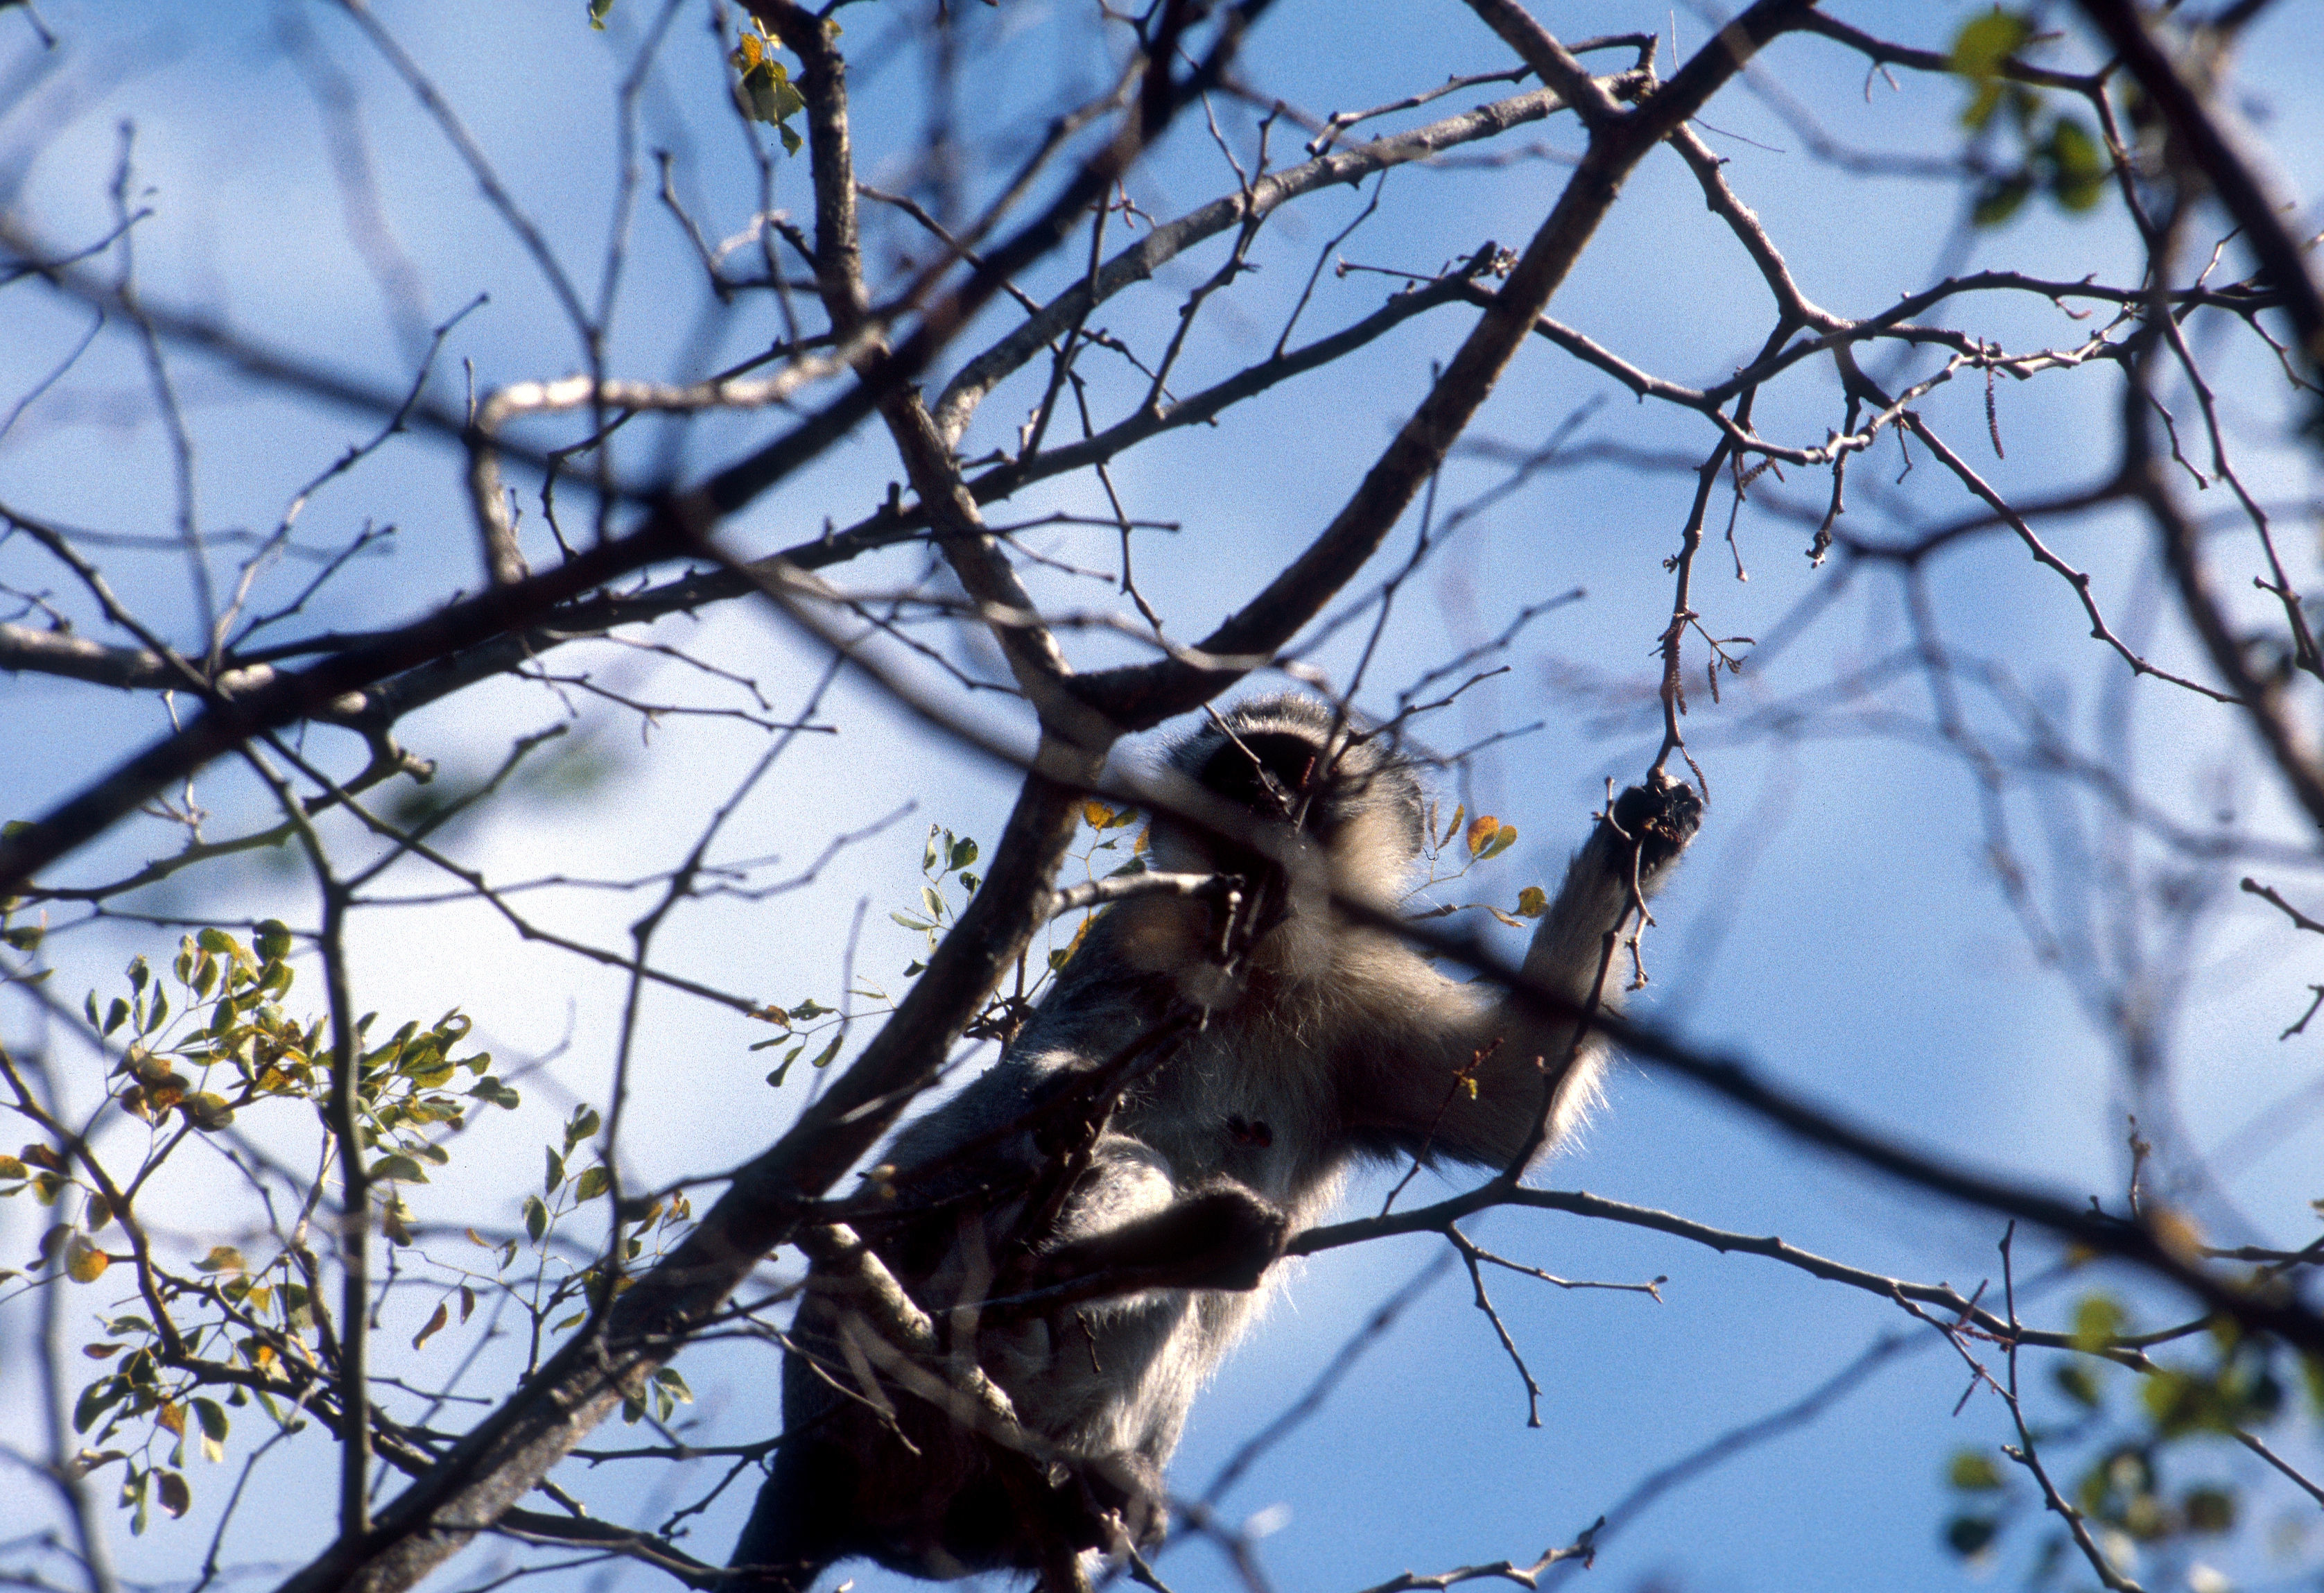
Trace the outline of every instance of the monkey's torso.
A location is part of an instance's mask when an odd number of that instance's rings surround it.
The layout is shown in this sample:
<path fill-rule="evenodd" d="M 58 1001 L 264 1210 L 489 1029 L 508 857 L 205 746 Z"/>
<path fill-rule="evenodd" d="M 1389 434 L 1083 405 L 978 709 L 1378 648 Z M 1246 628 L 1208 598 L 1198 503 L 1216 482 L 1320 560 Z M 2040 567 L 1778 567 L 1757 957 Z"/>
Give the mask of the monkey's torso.
<path fill-rule="evenodd" d="M 1151 1288 L 1025 1312 L 1009 1307 L 1009 1275 L 1203 1193 L 1231 1185 L 1279 1214 L 1278 1232 L 1308 1227 L 1330 1207 L 1353 1159 L 1391 1145 L 1349 1119 L 1344 1085 L 1389 1060 L 1414 980 L 1437 1003 L 1454 986 L 1406 951 L 1368 936 L 1336 935 L 1321 962 L 1296 968 L 1282 954 L 1259 959 L 1245 987 L 1134 1075 L 1048 1222 L 1039 1222 L 1040 1177 L 1059 1171 L 1028 1116 L 1185 1009 L 1184 981 L 1196 963 L 1164 954 L 1163 943 L 1198 934 L 1203 908 L 1176 902 L 1124 903 L 1102 918 L 1055 989 L 997 1065 L 896 1138 L 889 1157 L 899 1205 L 928 1209 L 892 1227 L 864 1223 L 864 1236 L 961 1354 L 963 1333 L 1027 1431 L 1088 1463 L 1072 1470 L 1013 1460 L 942 1416 L 897 1405 L 897 1421 L 922 1455 L 910 1456 L 884 1419 L 853 1394 L 834 1322 L 845 1302 L 807 1295 L 792 1337 L 819 1365 L 792 1354 L 785 1366 L 785 1426 L 813 1459 L 814 1518 L 849 1528 L 806 1549 L 815 1561 L 861 1552 L 898 1571 L 938 1578 L 1006 1567 L 1036 1569 L 1061 1534 L 1078 1547 L 1103 1547 L 1110 1509 L 1134 1542 L 1160 1537 L 1159 1481 L 1197 1388 L 1265 1302 L 1266 1289 Z"/>

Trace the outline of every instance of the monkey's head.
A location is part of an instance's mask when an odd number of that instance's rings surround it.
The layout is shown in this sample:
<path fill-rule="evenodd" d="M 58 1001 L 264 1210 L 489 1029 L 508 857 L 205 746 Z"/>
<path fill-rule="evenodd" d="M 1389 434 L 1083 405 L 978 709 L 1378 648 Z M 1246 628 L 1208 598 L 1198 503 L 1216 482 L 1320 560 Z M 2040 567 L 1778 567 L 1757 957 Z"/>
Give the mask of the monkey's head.
<path fill-rule="evenodd" d="M 1167 767 L 1193 782 L 1201 796 L 1219 804 L 1217 828 L 1204 829 L 1194 816 L 1159 818 L 1153 830 L 1154 866 L 1160 869 L 1231 873 L 1257 877 L 1274 868 L 1313 876 L 1314 886 L 1388 901 L 1397 896 L 1423 840 L 1423 797 L 1419 783 L 1403 762 L 1313 697 L 1286 694 L 1253 699 L 1232 708 L 1174 746 L 1167 755 Z"/>

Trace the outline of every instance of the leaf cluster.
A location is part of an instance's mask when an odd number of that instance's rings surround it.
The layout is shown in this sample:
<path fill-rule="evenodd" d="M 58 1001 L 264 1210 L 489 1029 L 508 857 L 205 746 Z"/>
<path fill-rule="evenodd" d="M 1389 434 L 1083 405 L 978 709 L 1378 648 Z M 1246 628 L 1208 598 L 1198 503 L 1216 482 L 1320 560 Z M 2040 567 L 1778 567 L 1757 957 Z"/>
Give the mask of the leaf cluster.
<path fill-rule="evenodd" d="M 154 1506 L 180 1516 L 191 1503 L 185 1466 L 189 1445 L 207 1461 L 221 1460 L 234 1408 L 256 1400 L 278 1430 L 299 1431 L 298 1403 L 327 1377 L 339 1348 L 320 1291 L 320 1264 L 308 1243 L 309 1219 L 324 1199 L 336 1147 L 326 1127 L 332 1050 L 323 1018 L 293 1019 L 281 1005 L 295 981 L 292 931 L 270 919 L 247 940 L 217 927 L 184 936 L 164 972 L 139 955 L 124 968 L 125 990 L 108 998 L 88 991 L 81 1008 L 94 1035 L 120 1050 L 108 1075 L 108 1105 L 144 1128 L 134 1166 L 124 1176 L 106 1166 L 88 1137 L 69 1144 L 27 1144 L 18 1155 L 0 1154 L 0 1199 L 24 1193 L 59 1214 L 39 1242 L 32 1286 L 96 1283 L 118 1264 L 129 1269 L 145 1311 L 100 1316 L 102 1338 L 84 1347 L 88 1357 L 113 1365 L 78 1392 L 71 1425 L 88 1440 L 74 1464 L 84 1474 L 119 1461 L 124 1468 L 120 1501 L 142 1533 Z M 489 1051 L 458 1055 L 471 1022 L 456 1009 L 427 1025 L 414 1019 L 365 1050 L 377 1014 L 355 1023 L 356 1132 L 382 1195 L 378 1227 L 393 1244 L 413 1244 L 412 1218 L 396 1185 L 421 1183 L 451 1156 L 443 1136 L 463 1127 L 479 1103 L 515 1110 L 521 1095 L 495 1073 Z M 297 1220 L 257 1265 L 233 1244 L 215 1244 L 180 1273 L 155 1256 L 150 1223 L 179 1217 L 152 1180 L 178 1150 L 226 1135 L 242 1113 L 297 1102 L 317 1141 L 317 1167 Z M 463 1288 L 463 1320 L 474 1309 L 473 1292 Z M 225 1387 L 224 1403 L 196 1389 Z"/>
<path fill-rule="evenodd" d="M 2032 194 L 2044 193 L 2062 210 L 2076 214 L 2091 210 L 2101 199 L 2113 165 L 2096 134 L 2080 116 L 2059 107 L 2038 88 L 2004 75 L 2004 68 L 2040 38 L 2030 13 L 1997 8 L 1973 17 L 1959 31 L 1950 52 L 1951 69 L 1970 82 L 1971 97 L 1960 115 L 1961 125 L 1976 138 L 1994 137 L 2015 147 L 2014 162 L 1981 181 L 1973 202 L 1972 219 L 1979 227 L 1998 227 L 2015 216 Z"/>
<path fill-rule="evenodd" d="M 2221 1318 L 2196 1343 L 2199 1354 L 2129 1375 L 2095 1355 L 2077 1356 L 2051 1368 L 2050 1381 L 2061 1414 L 2028 1429 L 2044 1467 L 2116 1566 L 2128 1566 L 2139 1553 L 2184 1556 L 2235 1530 L 2252 1512 L 2252 1489 L 2221 1474 L 2219 1441 L 2271 1426 L 2293 1404 L 2278 1373 L 2281 1346 L 2242 1335 Z M 2039 1489 L 1985 1449 L 1962 1448 L 1948 1462 L 1945 1479 L 1957 1502 L 1941 1536 L 1955 1555 L 1979 1563 L 1993 1558 L 2011 1534 L 2030 1535 L 2047 1516 Z M 2121 1342 L 2130 1329 L 2128 1312 L 2117 1298 L 2094 1291 L 2077 1302 L 2071 1336 L 2077 1347 L 2094 1352 Z M 2026 1585 L 2061 1585 L 2080 1561 L 2062 1526 L 2040 1536 Z M 2324 1366 L 2301 1361 L 2309 1404 L 2324 1418 Z"/>
<path fill-rule="evenodd" d="M 748 119 L 773 125 L 788 154 L 797 155 L 804 141 L 789 123 L 789 119 L 806 107 L 804 99 L 775 52 L 781 42 L 767 29 L 763 21 L 753 16 L 751 28 L 742 32 L 728 60 L 737 75 L 733 87 L 734 102 Z"/>

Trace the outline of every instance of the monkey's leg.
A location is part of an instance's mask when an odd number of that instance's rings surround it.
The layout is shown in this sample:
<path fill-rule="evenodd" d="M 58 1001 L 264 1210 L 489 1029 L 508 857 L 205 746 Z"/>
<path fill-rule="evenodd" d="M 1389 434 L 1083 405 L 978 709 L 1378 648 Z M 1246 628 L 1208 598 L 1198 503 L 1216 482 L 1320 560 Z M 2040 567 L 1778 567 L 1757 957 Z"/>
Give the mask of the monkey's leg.
<path fill-rule="evenodd" d="M 853 1459 L 836 1445 L 811 1440 L 782 1445 L 732 1557 L 724 1587 L 737 1593 L 807 1593 L 822 1572 L 848 1551 L 837 1536 L 835 1526 L 850 1518 L 849 1478 L 855 1468 Z"/>
<path fill-rule="evenodd" d="M 1088 1298 L 1132 1293 L 1152 1288 L 1252 1290 L 1280 1255 L 1288 1232 L 1282 1210 L 1232 1181 L 1219 1178 L 1160 1208 L 1111 1227 L 1080 1235 L 1041 1254 L 1025 1268 L 1024 1286 L 1084 1290 Z"/>

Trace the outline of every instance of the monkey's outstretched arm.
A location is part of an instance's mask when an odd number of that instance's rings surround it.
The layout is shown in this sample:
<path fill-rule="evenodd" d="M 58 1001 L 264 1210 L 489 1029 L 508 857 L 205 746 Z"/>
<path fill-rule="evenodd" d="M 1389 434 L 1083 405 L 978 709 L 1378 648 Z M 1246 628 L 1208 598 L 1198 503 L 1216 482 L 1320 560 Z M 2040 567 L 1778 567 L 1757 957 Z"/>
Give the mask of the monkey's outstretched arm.
<path fill-rule="evenodd" d="M 1414 1000 L 1401 1021 L 1384 1026 L 1382 1052 L 1350 1073 L 1354 1087 L 1346 1107 L 1351 1128 L 1370 1144 L 1404 1154 L 1501 1166 L 1553 1144 L 1590 1100 L 1604 1045 L 1583 1032 L 1581 1014 L 1618 1005 L 1625 968 L 1619 940 L 1668 875 L 1700 823 L 1702 801 L 1685 783 L 1659 782 L 1625 791 L 1572 860 L 1556 897 L 1536 932 L 1522 969 L 1529 983 L 1570 1005 L 1572 1015 L 1551 1015 L 1513 997 L 1492 998 L 1475 986 L 1439 981 L 1432 1001 Z"/>

